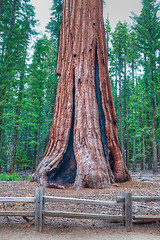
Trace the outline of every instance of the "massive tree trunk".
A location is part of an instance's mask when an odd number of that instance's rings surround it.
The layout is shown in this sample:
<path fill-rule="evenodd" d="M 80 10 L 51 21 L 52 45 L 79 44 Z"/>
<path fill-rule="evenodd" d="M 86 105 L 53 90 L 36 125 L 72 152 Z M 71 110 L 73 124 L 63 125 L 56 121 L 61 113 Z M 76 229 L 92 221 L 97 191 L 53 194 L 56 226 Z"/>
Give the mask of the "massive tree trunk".
<path fill-rule="evenodd" d="M 103 19 L 103 7 L 102 0 L 63 0 L 63 16 L 61 28 L 61 32 L 57 72 L 59 76 L 59 81 L 55 106 L 54 111 L 49 143 L 42 160 L 32 177 L 31 181 L 35 180 L 45 186 L 67 186 L 72 183 L 75 189 L 80 189 L 85 187 L 94 188 L 108 188 L 113 181 L 125 181 L 131 179 L 124 163 L 117 136 L 117 121 L 112 96 L 109 76 L 105 34 Z"/>

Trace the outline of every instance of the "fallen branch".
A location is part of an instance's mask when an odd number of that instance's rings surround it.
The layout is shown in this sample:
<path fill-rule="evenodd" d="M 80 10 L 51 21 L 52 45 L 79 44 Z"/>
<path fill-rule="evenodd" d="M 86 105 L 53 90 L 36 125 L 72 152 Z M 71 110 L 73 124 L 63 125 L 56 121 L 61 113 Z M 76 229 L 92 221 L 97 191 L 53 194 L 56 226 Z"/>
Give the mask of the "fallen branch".
<path fill-rule="evenodd" d="M 23 219 L 28 222 L 29 222 L 33 221 L 28 218 L 29 217 L 24 216 L 23 215 Z"/>

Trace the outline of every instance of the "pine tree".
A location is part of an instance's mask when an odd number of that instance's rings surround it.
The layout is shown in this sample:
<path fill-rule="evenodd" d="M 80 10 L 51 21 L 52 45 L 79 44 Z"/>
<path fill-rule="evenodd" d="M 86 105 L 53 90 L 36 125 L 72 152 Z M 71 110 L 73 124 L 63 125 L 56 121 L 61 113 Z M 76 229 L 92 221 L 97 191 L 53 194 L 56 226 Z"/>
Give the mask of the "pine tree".
<path fill-rule="evenodd" d="M 49 127 L 51 123 L 56 93 L 57 84 L 56 67 L 56 45 L 54 39 L 49 39 L 45 36 L 41 37 L 43 38 L 37 40 L 34 47 L 34 51 L 32 63 L 29 68 L 29 77 L 27 93 L 27 101 L 29 101 L 27 114 L 28 116 L 28 124 L 26 121 L 26 125 L 32 123 L 32 127 L 30 124 L 30 130 L 32 136 L 30 140 L 30 145 L 32 145 L 31 151 L 33 152 L 32 159 L 33 157 L 33 171 L 35 171 L 37 165 L 46 145 L 45 141 L 48 141 Z"/>
<path fill-rule="evenodd" d="M 122 78 L 123 70 L 125 66 L 127 49 L 128 41 L 128 32 L 127 25 L 126 21 L 123 25 L 121 22 L 117 22 L 119 23 L 117 24 L 114 32 L 112 35 L 113 52 L 114 52 L 116 57 L 118 61 L 118 76 L 119 86 L 118 90 L 119 100 L 119 110 L 120 128 L 121 144 L 121 148 L 123 155 L 124 153 L 124 148 L 123 131 L 123 121 L 122 117 L 123 113 L 122 104 L 122 84 L 126 82 L 126 76 L 124 80 Z M 125 93 L 126 95 L 126 90 Z M 125 71 L 126 73 L 126 70 Z"/>
<path fill-rule="evenodd" d="M 7 157 L 3 155 L 4 141 L 8 141 L 9 137 L 11 140 L 12 138 L 11 147 L 10 144 L 4 144 L 7 146 L 11 156 L 11 171 L 13 172 L 15 167 L 15 163 L 17 156 L 17 147 L 19 127 L 20 121 L 20 117 L 22 102 L 22 97 L 24 85 L 24 77 L 26 69 L 27 50 L 31 35 L 34 34 L 33 28 L 35 24 L 33 7 L 26 1 L 15 0 L 13 1 L 7 1 L 2 3 L 2 13 L 1 20 L 0 24 L 2 28 L 1 37 L 2 35 L 1 50 L 1 87 L 0 102 L 1 100 L 0 111 L 0 120 L 1 130 L 0 128 L 1 147 L 0 158 L 3 163 L 2 158 L 6 159 L 5 164 L 7 161 Z M 10 133 L 9 136 L 5 133 Z M 7 138 L 4 137 L 4 132 Z M 6 124 L 8 121 L 8 125 Z"/>
<path fill-rule="evenodd" d="M 148 62 L 147 67 L 148 65 L 148 74 L 147 72 L 149 83 L 149 93 L 148 97 L 150 100 L 151 107 L 152 123 L 152 140 L 153 146 L 152 144 L 153 152 L 153 173 L 156 173 L 158 171 L 157 164 L 157 149 L 156 128 L 156 113 L 157 95 L 157 69 L 157 51 L 159 50 L 160 28 L 160 24 L 158 16 L 159 6 L 160 5 L 156 4 L 156 0 L 144 0 L 142 1 L 143 7 L 140 16 L 136 16 L 135 13 L 133 18 L 136 22 L 135 29 L 137 33 L 138 37 L 138 42 L 140 51 L 145 55 L 146 62 Z"/>
<path fill-rule="evenodd" d="M 60 28 L 62 21 L 62 2 L 64 1 L 60 0 L 54 0 L 53 3 L 51 16 L 50 21 L 47 26 L 46 28 L 48 29 L 51 34 L 51 37 L 56 41 L 57 45 L 57 55 L 58 57 L 58 52 L 60 40 Z"/>

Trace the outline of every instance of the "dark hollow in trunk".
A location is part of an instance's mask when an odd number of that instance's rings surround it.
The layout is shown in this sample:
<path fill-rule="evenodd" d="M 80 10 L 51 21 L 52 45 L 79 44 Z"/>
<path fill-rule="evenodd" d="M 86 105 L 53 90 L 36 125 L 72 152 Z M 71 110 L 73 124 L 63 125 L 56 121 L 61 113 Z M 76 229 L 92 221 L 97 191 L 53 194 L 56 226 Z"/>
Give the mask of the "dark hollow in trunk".
<path fill-rule="evenodd" d="M 75 77 L 73 74 L 73 84 L 74 82 L 73 89 L 73 100 L 72 119 L 71 126 L 68 143 L 67 149 L 65 153 L 64 154 L 63 158 L 59 164 L 58 167 L 51 171 L 47 173 L 48 179 L 48 187 L 57 186 L 63 186 L 67 187 L 75 182 L 77 167 L 77 165 L 74 152 L 73 143 L 74 142 L 73 137 L 74 124 L 75 114 Z"/>
<path fill-rule="evenodd" d="M 107 140 L 105 124 L 105 117 L 104 112 L 102 106 L 102 100 L 100 88 L 99 68 L 98 59 L 97 50 L 97 46 L 96 44 L 95 55 L 95 88 L 96 98 L 98 106 L 99 116 L 99 123 L 100 127 L 101 139 L 102 144 L 105 158 L 109 157 L 109 161 L 112 172 L 114 173 L 114 161 L 112 156 L 110 155 L 112 154 L 108 154 L 107 147 Z"/>

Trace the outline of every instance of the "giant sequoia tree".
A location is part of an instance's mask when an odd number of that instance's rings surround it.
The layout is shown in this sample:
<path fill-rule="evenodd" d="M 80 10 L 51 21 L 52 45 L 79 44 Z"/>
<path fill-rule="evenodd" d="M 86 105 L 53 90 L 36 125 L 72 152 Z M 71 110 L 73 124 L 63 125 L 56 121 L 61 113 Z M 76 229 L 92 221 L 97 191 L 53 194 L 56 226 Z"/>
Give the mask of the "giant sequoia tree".
<path fill-rule="evenodd" d="M 31 180 L 36 181 L 45 186 L 64 187 L 74 183 L 74 188 L 79 189 L 84 187 L 95 188 L 105 188 L 115 181 L 121 182 L 131 179 L 124 163 L 117 136 L 117 121 L 112 97 L 108 66 L 104 24 L 103 19 L 103 0 L 63 0 L 63 16 L 61 28 L 59 53 L 57 69 L 57 73 L 59 76 L 59 81 L 55 106 L 54 111 L 49 143 L 42 160 L 39 165 Z"/>

